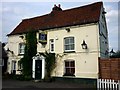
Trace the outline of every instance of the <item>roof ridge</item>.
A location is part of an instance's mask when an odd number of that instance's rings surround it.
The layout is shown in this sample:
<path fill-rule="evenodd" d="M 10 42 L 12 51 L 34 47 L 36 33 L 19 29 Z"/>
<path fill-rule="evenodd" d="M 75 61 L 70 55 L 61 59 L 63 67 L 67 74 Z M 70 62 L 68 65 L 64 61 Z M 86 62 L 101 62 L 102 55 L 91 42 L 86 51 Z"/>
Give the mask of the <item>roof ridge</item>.
<path fill-rule="evenodd" d="M 64 12 L 69 11 L 74 9 L 78 9 L 89 6 L 94 5 L 99 3 L 103 4 L 103 2 L 101 0 L 100 2 L 96 2 L 94 3 L 88 4 L 81 6 L 73 8 L 67 9 L 60 11 L 58 12 Z M 29 18 L 23 19 L 23 22 L 25 20 L 29 20 L 42 17 L 46 16 L 51 14 L 51 11 L 50 13 L 39 16 L 37 16 Z"/>
<path fill-rule="evenodd" d="M 101 8 L 101 7 L 103 4 L 103 2 L 94 2 L 96 3 L 89 4 L 82 6 L 73 8 L 60 11 L 51 12 L 51 13 L 40 16 L 29 18 L 23 19 L 21 23 L 9 34 L 8 35 L 20 34 L 21 32 L 21 34 L 27 32 L 27 30 L 30 26 L 31 27 L 35 30 L 44 30 L 52 28 L 56 28 L 68 26 L 78 25 L 91 23 L 95 23 L 99 21 L 100 14 Z"/>

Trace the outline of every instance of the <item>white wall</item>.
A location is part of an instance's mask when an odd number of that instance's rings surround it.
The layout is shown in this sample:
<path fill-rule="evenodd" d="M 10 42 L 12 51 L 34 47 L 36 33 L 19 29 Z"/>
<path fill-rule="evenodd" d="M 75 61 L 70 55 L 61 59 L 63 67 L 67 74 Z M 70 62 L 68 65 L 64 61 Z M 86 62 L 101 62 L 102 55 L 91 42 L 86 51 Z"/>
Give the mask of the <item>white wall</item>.
<path fill-rule="evenodd" d="M 55 53 L 59 55 L 64 56 L 62 58 L 58 57 L 57 62 L 57 66 L 53 73 L 53 76 L 58 76 L 62 77 L 64 73 L 64 60 L 75 60 L 75 75 L 76 77 L 85 78 L 97 78 L 98 76 L 98 60 L 100 49 L 99 44 L 99 40 L 98 25 L 96 24 L 92 25 L 86 25 L 74 27 L 70 27 L 70 32 L 68 32 L 64 29 L 66 28 L 62 28 L 58 30 L 52 30 L 48 31 L 48 38 L 47 42 L 49 42 L 49 39 L 54 39 L 55 41 Z M 64 53 L 64 41 L 63 41 L 65 37 L 70 37 L 68 36 L 73 36 L 75 39 L 75 53 Z M 82 49 L 81 45 L 84 39 L 88 46 L 88 49 L 86 50 Z"/>

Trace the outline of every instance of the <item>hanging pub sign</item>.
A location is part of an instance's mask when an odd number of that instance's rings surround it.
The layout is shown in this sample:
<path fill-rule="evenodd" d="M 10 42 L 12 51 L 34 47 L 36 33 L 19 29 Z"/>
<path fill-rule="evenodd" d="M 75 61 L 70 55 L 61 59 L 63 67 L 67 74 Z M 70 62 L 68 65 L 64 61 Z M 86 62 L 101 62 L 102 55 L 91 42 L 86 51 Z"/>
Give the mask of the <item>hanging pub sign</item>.
<path fill-rule="evenodd" d="M 43 31 L 39 33 L 39 42 L 42 44 L 47 44 L 47 32 L 45 31 Z"/>

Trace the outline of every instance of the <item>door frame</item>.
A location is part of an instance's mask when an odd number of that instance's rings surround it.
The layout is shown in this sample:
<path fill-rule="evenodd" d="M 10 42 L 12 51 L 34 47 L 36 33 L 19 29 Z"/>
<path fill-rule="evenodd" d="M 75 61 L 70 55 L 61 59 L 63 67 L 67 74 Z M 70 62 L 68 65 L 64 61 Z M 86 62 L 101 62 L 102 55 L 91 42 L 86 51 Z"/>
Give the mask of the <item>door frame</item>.
<path fill-rule="evenodd" d="M 35 54 L 37 55 L 33 57 L 32 72 L 32 76 L 35 80 L 35 61 L 38 60 L 42 60 L 42 75 L 41 79 L 44 79 L 45 75 L 45 57 L 39 54 Z"/>

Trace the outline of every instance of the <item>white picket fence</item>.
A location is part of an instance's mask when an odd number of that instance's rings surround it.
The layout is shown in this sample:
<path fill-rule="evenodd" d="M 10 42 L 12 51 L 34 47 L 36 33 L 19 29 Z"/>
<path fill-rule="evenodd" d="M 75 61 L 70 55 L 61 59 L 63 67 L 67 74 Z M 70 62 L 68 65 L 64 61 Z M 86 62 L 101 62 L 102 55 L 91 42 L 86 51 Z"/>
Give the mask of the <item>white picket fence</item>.
<path fill-rule="evenodd" d="M 117 82 L 113 80 L 107 79 L 97 79 L 97 89 L 100 90 L 120 90 L 120 80 L 117 81 Z"/>

